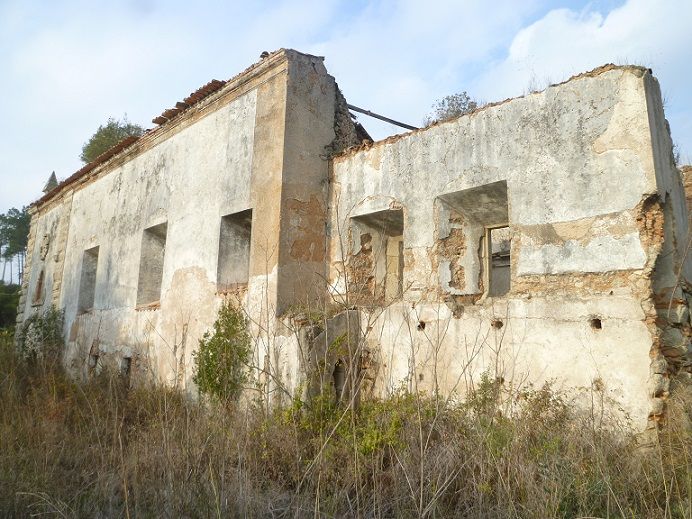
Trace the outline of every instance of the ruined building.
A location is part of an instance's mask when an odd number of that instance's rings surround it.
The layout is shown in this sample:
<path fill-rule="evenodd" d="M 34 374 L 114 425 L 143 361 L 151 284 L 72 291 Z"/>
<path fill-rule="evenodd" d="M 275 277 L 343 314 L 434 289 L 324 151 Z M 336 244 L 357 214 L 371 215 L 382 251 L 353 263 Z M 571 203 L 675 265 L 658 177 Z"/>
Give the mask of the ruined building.
<path fill-rule="evenodd" d="M 52 305 L 64 310 L 65 364 L 82 377 L 106 363 L 130 371 L 132 380 L 158 380 L 194 392 L 192 355 L 224 299 L 235 301 L 246 311 L 256 347 L 253 363 L 257 381 L 271 398 L 303 388 L 313 367 L 321 365 L 339 397 L 353 390 L 376 397 L 402 389 L 463 395 L 486 372 L 510 390 L 548 381 L 578 397 L 595 394 L 642 429 L 663 416 L 672 378 L 690 372 L 690 264 L 687 207 L 680 175 L 674 164 L 659 86 L 649 70 L 638 67 L 605 66 L 540 92 L 486 106 L 461 117 L 373 143 L 350 115 L 344 97 L 318 57 L 280 49 L 230 80 L 211 82 L 154 120 L 157 126 L 139 138 L 127 139 L 52 189 L 31 206 L 32 221 L 19 321 Z"/>

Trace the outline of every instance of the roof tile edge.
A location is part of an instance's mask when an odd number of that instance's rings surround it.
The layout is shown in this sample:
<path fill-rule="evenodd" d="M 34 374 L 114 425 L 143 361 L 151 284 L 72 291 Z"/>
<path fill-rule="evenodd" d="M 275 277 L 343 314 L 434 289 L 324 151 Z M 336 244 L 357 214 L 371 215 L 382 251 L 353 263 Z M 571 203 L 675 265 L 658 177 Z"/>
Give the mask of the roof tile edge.
<path fill-rule="evenodd" d="M 311 56 L 294 50 L 282 48 L 272 52 L 267 56 L 252 64 L 226 81 L 220 81 L 221 86 L 198 100 L 165 122 L 154 128 L 146 130 L 144 134 L 139 137 L 130 136 L 120 141 L 90 162 L 85 165 L 60 183 L 54 188 L 30 204 L 29 209 L 36 209 L 59 195 L 69 186 L 84 178 L 92 171 L 96 174 L 102 172 L 112 160 L 117 158 L 127 151 L 136 143 L 143 143 L 153 140 L 170 127 L 186 119 L 191 113 L 191 108 L 201 108 L 205 103 L 209 104 L 255 77 L 261 74 L 286 60 L 290 54 L 294 53 Z M 198 89 L 190 95 L 201 90 Z M 212 80 L 208 85 L 216 80 Z"/>

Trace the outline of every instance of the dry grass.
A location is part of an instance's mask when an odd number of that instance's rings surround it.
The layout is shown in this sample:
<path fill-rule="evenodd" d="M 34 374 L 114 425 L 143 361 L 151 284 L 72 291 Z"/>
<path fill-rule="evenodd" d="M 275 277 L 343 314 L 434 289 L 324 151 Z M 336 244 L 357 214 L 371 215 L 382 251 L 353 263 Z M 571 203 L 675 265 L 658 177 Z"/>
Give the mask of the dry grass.
<path fill-rule="evenodd" d="M 44 513 L 60 517 L 455 517 L 485 518 L 504 517 L 538 518 L 561 517 L 690 517 L 692 442 L 690 435 L 691 389 L 680 388 L 670 407 L 671 421 L 654 447 L 638 448 L 626 430 L 598 425 L 594 417 L 577 412 L 548 388 L 526 393 L 510 417 L 498 410 L 496 386 L 488 380 L 467 403 L 455 405 L 402 393 L 385 401 L 364 402 L 357 413 L 332 405 L 328 398 L 318 398 L 308 404 L 299 401 L 268 416 L 260 408 L 236 409 L 201 406 L 159 386 L 126 390 L 117 377 L 104 375 L 80 386 L 54 367 L 27 367 L 13 352 L 9 334 L 0 335 L 0 515 L 21 517 Z"/>

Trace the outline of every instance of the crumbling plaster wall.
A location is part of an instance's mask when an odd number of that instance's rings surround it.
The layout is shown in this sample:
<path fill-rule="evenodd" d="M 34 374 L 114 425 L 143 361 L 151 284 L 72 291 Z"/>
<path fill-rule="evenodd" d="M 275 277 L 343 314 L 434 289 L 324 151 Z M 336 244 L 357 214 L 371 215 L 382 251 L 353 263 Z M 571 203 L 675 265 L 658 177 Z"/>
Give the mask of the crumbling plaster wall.
<path fill-rule="evenodd" d="M 471 115 L 343 153 L 329 162 L 331 155 L 358 139 L 343 98 L 320 58 L 282 49 L 240 75 L 193 112 L 161 127 L 75 184 L 60 189 L 58 194 L 34 207 L 19 321 L 51 303 L 65 309 L 68 356 L 74 369 L 86 371 L 90 352 L 111 358 L 132 357 L 132 370 L 146 370 L 158 380 L 189 388 L 192 353 L 224 297 L 237 298 L 249 314 L 251 332 L 257 341 L 255 362 L 268 394 L 299 387 L 309 365 L 308 338 L 299 314 L 322 308 L 326 280 L 330 296 L 349 308 L 358 303 L 367 360 L 360 368 L 370 388 L 380 394 L 402 387 L 463 393 L 487 370 L 513 388 L 554 379 L 558 387 L 597 392 L 640 424 L 662 415 L 671 375 L 689 370 L 689 261 L 686 257 L 687 219 L 680 179 L 671 162 L 670 142 L 657 83 L 644 68 L 608 66 L 535 94 L 480 109 Z M 229 295 L 216 291 L 220 217 L 249 209 L 253 211 L 248 285 Z M 390 215 L 403 213 L 403 297 L 391 290 L 361 298 L 354 291 L 354 283 L 389 277 L 376 270 L 402 263 L 391 246 L 383 259 L 372 256 L 374 244 L 360 232 L 373 213 Z M 143 229 L 168 223 L 160 303 L 135 307 Z M 488 280 L 481 257 L 483 227 L 507 224 L 511 238 L 511 287 L 506 297 L 487 297 Z M 78 313 L 79 281 L 84 250 L 99 246 L 94 309 Z M 30 299 L 42 268 L 48 295 L 40 306 Z"/>
<path fill-rule="evenodd" d="M 654 265 L 652 276 L 653 304 L 656 312 L 650 312 L 649 321 L 656 323 L 651 327 L 654 337 L 652 350 L 651 376 L 648 390 L 653 398 L 652 414 L 658 420 L 664 419 L 666 401 L 675 384 L 683 377 L 689 379 L 692 375 L 692 324 L 689 310 L 692 303 L 692 268 L 690 222 L 685 183 L 675 164 L 669 127 L 665 119 L 661 93 L 658 83 L 650 76 L 645 78 L 645 82 L 654 161 L 657 175 L 658 197 L 655 201 L 659 216 L 663 221 L 658 227 L 657 235 L 660 249 Z"/>
<path fill-rule="evenodd" d="M 59 255 L 54 271 L 46 273 L 46 283 L 54 288 L 53 304 L 64 309 L 68 364 L 86 374 L 90 355 L 99 355 L 99 362 L 118 367 L 121 357 L 131 358 L 133 372 L 184 388 L 191 387 L 191 355 L 204 331 L 210 329 L 222 300 L 229 299 L 245 308 L 256 344 L 254 363 L 263 377 L 268 374 L 267 389 L 271 393 L 271 379 L 297 387 L 302 370 L 297 336 L 289 320 L 276 319 L 277 315 L 291 308 L 312 304 L 325 293 L 326 205 L 330 153 L 356 143 L 354 127 L 334 79 L 326 73 L 322 58 L 282 49 L 259 62 L 195 108 L 143 137 L 136 145 L 33 207 L 32 236 L 50 226 L 55 239 L 50 244 Z M 217 287 L 217 263 L 221 217 L 252 208 L 252 225 L 247 287 Z M 136 306 L 143 231 L 165 223 L 167 228 L 160 301 Z M 84 313 L 77 308 L 83 253 L 97 245 L 99 249 L 94 308 Z M 31 238 L 29 263 L 42 267 L 37 239 Z M 39 311 L 25 299 L 22 304 L 27 313 Z M 26 282 L 24 293 L 31 293 L 36 280 Z M 27 269 L 30 280 L 37 269 Z"/>
<path fill-rule="evenodd" d="M 335 138 L 336 84 L 333 78 L 328 75 L 321 59 L 311 56 L 297 55 L 289 61 L 283 172 L 281 190 L 281 228 L 279 286 L 279 304 L 278 313 L 283 313 L 290 305 L 314 301 L 322 297 L 326 272 L 326 226 L 327 208 L 328 150 Z"/>
<path fill-rule="evenodd" d="M 25 267 L 25 273 L 18 312 L 18 321 L 21 321 L 24 315 L 29 315 L 34 312 L 42 312 L 52 305 L 59 292 L 61 281 L 61 272 L 66 222 L 69 222 L 69 211 L 70 207 L 69 198 L 66 202 L 52 207 L 42 212 L 34 210 L 30 211 L 31 217 L 30 233 L 27 246 L 27 261 Z"/>
<path fill-rule="evenodd" d="M 304 338 L 306 331 L 300 317 L 324 309 L 328 263 L 327 258 L 328 183 L 331 154 L 358 143 L 354 125 L 343 98 L 333 77 L 328 74 L 322 58 L 287 50 L 289 54 L 286 90 L 286 104 L 280 192 L 280 236 L 276 248 L 278 260 L 276 305 L 271 316 L 278 319 L 262 320 L 259 332 L 258 363 L 261 369 L 260 380 L 269 399 L 279 399 L 289 396 L 310 376 L 309 347 Z"/>
<path fill-rule="evenodd" d="M 171 382 L 181 365 L 189 364 L 189 355 L 197 342 L 188 343 L 187 338 L 197 339 L 214 318 L 216 307 L 216 270 L 220 220 L 223 215 L 253 207 L 250 193 L 256 92 L 252 91 L 171 137 L 112 171 L 107 175 L 75 192 L 72 203 L 71 224 L 64 267 L 66 275 L 61 300 L 65 313 L 68 340 L 77 362 L 85 360 L 86 350 L 96 341 L 102 354 L 121 349 L 124 356 L 148 356 L 150 367 L 159 379 Z M 140 255 L 143 229 L 167 222 L 167 231 L 160 302 L 157 306 L 136 309 Z M 83 251 L 99 245 L 96 293 L 93 312 L 78 315 L 77 304 Z"/>
<path fill-rule="evenodd" d="M 650 400 L 650 356 L 658 330 L 652 299 L 651 275 L 663 243 L 663 213 L 646 201 L 671 193 L 676 201 L 675 235 L 685 236 L 679 204 L 679 186 L 671 183 L 671 173 L 658 159 L 670 147 L 661 136 L 666 120 L 651 106 L 661 102 L 654 79 L 642 68 L 608 66 L 537 93 L 481 109 L 469 115 L 344 154 L 334 159 L 330 218 L 332 294 L 348 303 L 348 282 L 360 245 L 349 218 L 400 206 L 404 211 L 404 297 L 384 307 L 363 308 L 362 323 L 368 347 L 379 355 L 378 392 L 386 392 L 402 385 L 462 392 L 486 370 L 513 386 L 555 380 L 558 387 L 601 391 L 603 398 L 621 408 L 641 427 L 658 411 Z M 450 288 L 450 261 L 440 261 L 440 253 L 453 247 L 444 243 L 456 225 L 450 225 L 449 211 L 440 211 L 442 196 L 506 181 L 511 242 L 511 291 L 503 298 L 484 297 L 484 287 L 474 285 L 481 273 L 472 269 L 457 273 L 476 296 L 460 295 Z M 456 255 L 478 246 L 478 237 L 466 234 Z"/>

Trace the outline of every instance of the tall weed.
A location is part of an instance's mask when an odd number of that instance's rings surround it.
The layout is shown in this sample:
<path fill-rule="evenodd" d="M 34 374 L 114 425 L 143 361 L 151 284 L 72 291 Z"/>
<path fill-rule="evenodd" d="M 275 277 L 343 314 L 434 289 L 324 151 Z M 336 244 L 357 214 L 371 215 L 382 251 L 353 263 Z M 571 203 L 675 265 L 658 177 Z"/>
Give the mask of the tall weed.
<path fill-rule="evenodd" d="M 297 399 L 286 407 L 267 414 L 265 407 L 198 404 L 167 388 L 155 386 L 126 389 L 117 375 L 104 372 L 81 385 L 57 369 L 27 369 L 26 360 L 16 353 L 9 334 L 0 335 L 0 514 L 7 517 L 46 514 L 61 517 L 463 517 L 475 518 L 630 517 L 690 518 L 692 441 L 690 431 L 692 389 L 681 386 L 669 404 L 669 422 L 654 444 L 641 448 L 630 431 L 616 423 L 601 424 L 601 418 L 573 408 L 564 397 L 547 386 L 523 393 L 508 412 L 497 381 L 485 380 L 466 402 L 456 403 L 402 392 L 384 400 L 363 401 L 355 410 L 325 394 L 305 402 Z"/>

